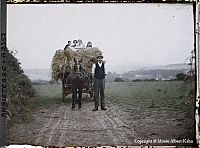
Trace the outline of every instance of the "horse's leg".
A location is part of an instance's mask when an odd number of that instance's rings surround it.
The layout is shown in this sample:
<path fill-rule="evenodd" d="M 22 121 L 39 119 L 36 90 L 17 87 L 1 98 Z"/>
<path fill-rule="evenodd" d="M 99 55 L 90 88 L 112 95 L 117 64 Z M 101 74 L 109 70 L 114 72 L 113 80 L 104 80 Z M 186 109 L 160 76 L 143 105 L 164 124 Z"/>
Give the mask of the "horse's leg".
<path fill-rule="evenodd" d="M 76 100 L 75 94 L 76 96 L 75 90 L 72 90 L 72 109 L 75 109 L 75 98 Z"/>
<path fill-rule="evenodd" d="M 78 99 L 78 103 L 79 109 L 82 108 L 82 103 L 81 105 L 82 99 L 82 89 L 79 89 L 78 92 L 79 94 Z"/>
<path fill-rule="evenodd" d="M 75 104 L 78 104 L 78 100 L 77 93 L 78 93 L 76 88 L 75 90 Z"/>

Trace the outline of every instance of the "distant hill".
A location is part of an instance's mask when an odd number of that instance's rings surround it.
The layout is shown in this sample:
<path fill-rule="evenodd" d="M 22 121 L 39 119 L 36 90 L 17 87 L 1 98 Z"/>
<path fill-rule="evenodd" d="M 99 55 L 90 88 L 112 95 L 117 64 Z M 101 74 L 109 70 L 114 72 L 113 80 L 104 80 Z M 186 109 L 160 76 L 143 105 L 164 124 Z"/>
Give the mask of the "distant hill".
<path fill-rule="evenodd" d="M 131 79 L 159 79 L 157 78 L 163 79 L 161 78 L 170 79 L 174 79 L 178 73 L 183 73 L 187 74 L 190 69 L 190 65 L 180 63 L 182 64 L 172 64 L 160 66 L 146 68 L 136 69 L 129 71 L 123 74 L 123 76 L 128 78 Z"/>
<path fill-rule="evenodd" d="M 49 83 L 50 82 L 46 80 L 42 80 L 38 79 L 39 80 L 33 80 L 32 83 L 34 85 L 48 85 Z"/>
<path fill-rule="evenodd" d="M 182 69 L 186 70 L 190 70 L 190 65 L 187 64 L 189 63 L 180 63 L 178 64 L 173 64 L 163 65 L 154 67 L 144 68 L 147 69 L 161 69 L 176 70 L 184 70 Z"/>
<path fill-rule="evenodd" d="M 163 77 L 176 76 L 176 74 L 181 73 L 186 73 L 190 70 L 190 66 L 187 64 L 181 63 L 179 64 L 171 64 L 167 65 L 150 67 L 140 68 L 134 69 L 127 72 L 123 74 L 119 74 L 115 72 L 108 72 L 107 79 L 113 80 L 117 77 L 122 77 L 132 79 L 140 78 L 152 78 L 152 79 L 158 76 L 159 75 Z M 24 69 L 25 74 L 33 81 L 36 80 L 43 80 L 50 81 L 51 79 L 51 70 L 49 69 Z"/>
<path fill-rule="evenodd" d="M 147 80 L 147 78 L 154 79 L 158 77 L 158 76 L 161 77 L 171 77 L 169 76 L 177 77 L 175 76 L 179 73 L 186 73 L 189 71 L 185 70 L 176 70 L 160 69 L 151 69 L 147 70 L 148 69 L 144 70 L 130 71 L 126 73 L 124 73 L 124 77 L 133 77 L 138 78 L 142 77 L 140 78 L 145 77 Z"/>
<path fill-rule="evenodd" d="M 29 79 L 33 80 L 31 81 L 38 80 L 43 80 L 50 81 L 51 79 L 51 70 L 49 69 L 24 69 L 25 74 L 29 77 Z"/>

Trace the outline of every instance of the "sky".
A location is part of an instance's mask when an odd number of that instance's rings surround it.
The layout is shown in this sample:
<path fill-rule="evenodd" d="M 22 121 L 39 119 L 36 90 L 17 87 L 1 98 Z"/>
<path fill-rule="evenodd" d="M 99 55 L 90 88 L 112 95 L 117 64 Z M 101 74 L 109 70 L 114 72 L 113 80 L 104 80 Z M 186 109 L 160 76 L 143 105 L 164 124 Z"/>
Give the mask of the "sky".
<path fill-rule="evenodd" d="M 56 50 L 64 48 L 68 40 L 82 39 L 84 44 L 90 41 L 103 52 L 106 62 L 106 67 L 107 71 L 114 71 L 121 73 L 140 67 L 172 64 L 179 63 L 187 63 L 186 58 L 190 56 L 190 52 L 194 49 L 193 16 L 192 4 L 38 4 L 31 5 L 33 4 L 13 5 L 7 5 L 7 45 L 10 50 L 17 50 L 16 56 L 22 64 L 22 68 L 27 69 L 50 69 L 52 60 Z"/>

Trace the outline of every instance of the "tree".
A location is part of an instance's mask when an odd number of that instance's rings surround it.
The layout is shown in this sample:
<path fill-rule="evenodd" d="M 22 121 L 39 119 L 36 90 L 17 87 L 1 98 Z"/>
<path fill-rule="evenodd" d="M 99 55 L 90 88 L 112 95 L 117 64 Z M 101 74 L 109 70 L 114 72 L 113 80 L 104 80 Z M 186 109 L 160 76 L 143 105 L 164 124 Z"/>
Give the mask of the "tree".
<path fill-rule="evenodd" d="M 114 81 L 117 82 L 124 82 L 124 80 L 120 78 L 115 78 Z"/>
<path fill-rule="evenodd" d="M 180 81 L 184 80 L 187 76 L 187 75 L 183 73 L 179 73 L 176 75 L 176 79 L 179 81 Z"/>

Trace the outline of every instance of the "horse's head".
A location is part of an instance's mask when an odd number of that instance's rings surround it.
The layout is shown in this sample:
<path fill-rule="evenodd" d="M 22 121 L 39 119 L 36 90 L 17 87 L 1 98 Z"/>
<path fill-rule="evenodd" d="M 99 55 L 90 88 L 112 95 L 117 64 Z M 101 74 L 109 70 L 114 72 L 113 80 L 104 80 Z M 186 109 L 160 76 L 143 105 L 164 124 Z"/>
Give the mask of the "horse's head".
<path fill-rule="evenodd" d="M 74 63 L 73 74 L 75 79 L 83 79 L 84 77 L 84 71 L 82 65 L 81 66 L 82 59 L 80 60 L 76 60 L 74 57 Z"/>
<path fill-rule="evenodd" d="M 81 66 L 81 62 L 76 60 L 74 60 L 74 63 L 70 78 L 71 79 L 72 89 L 83 89 L 85 82 L 85 73 L 83 67 Z"/>

